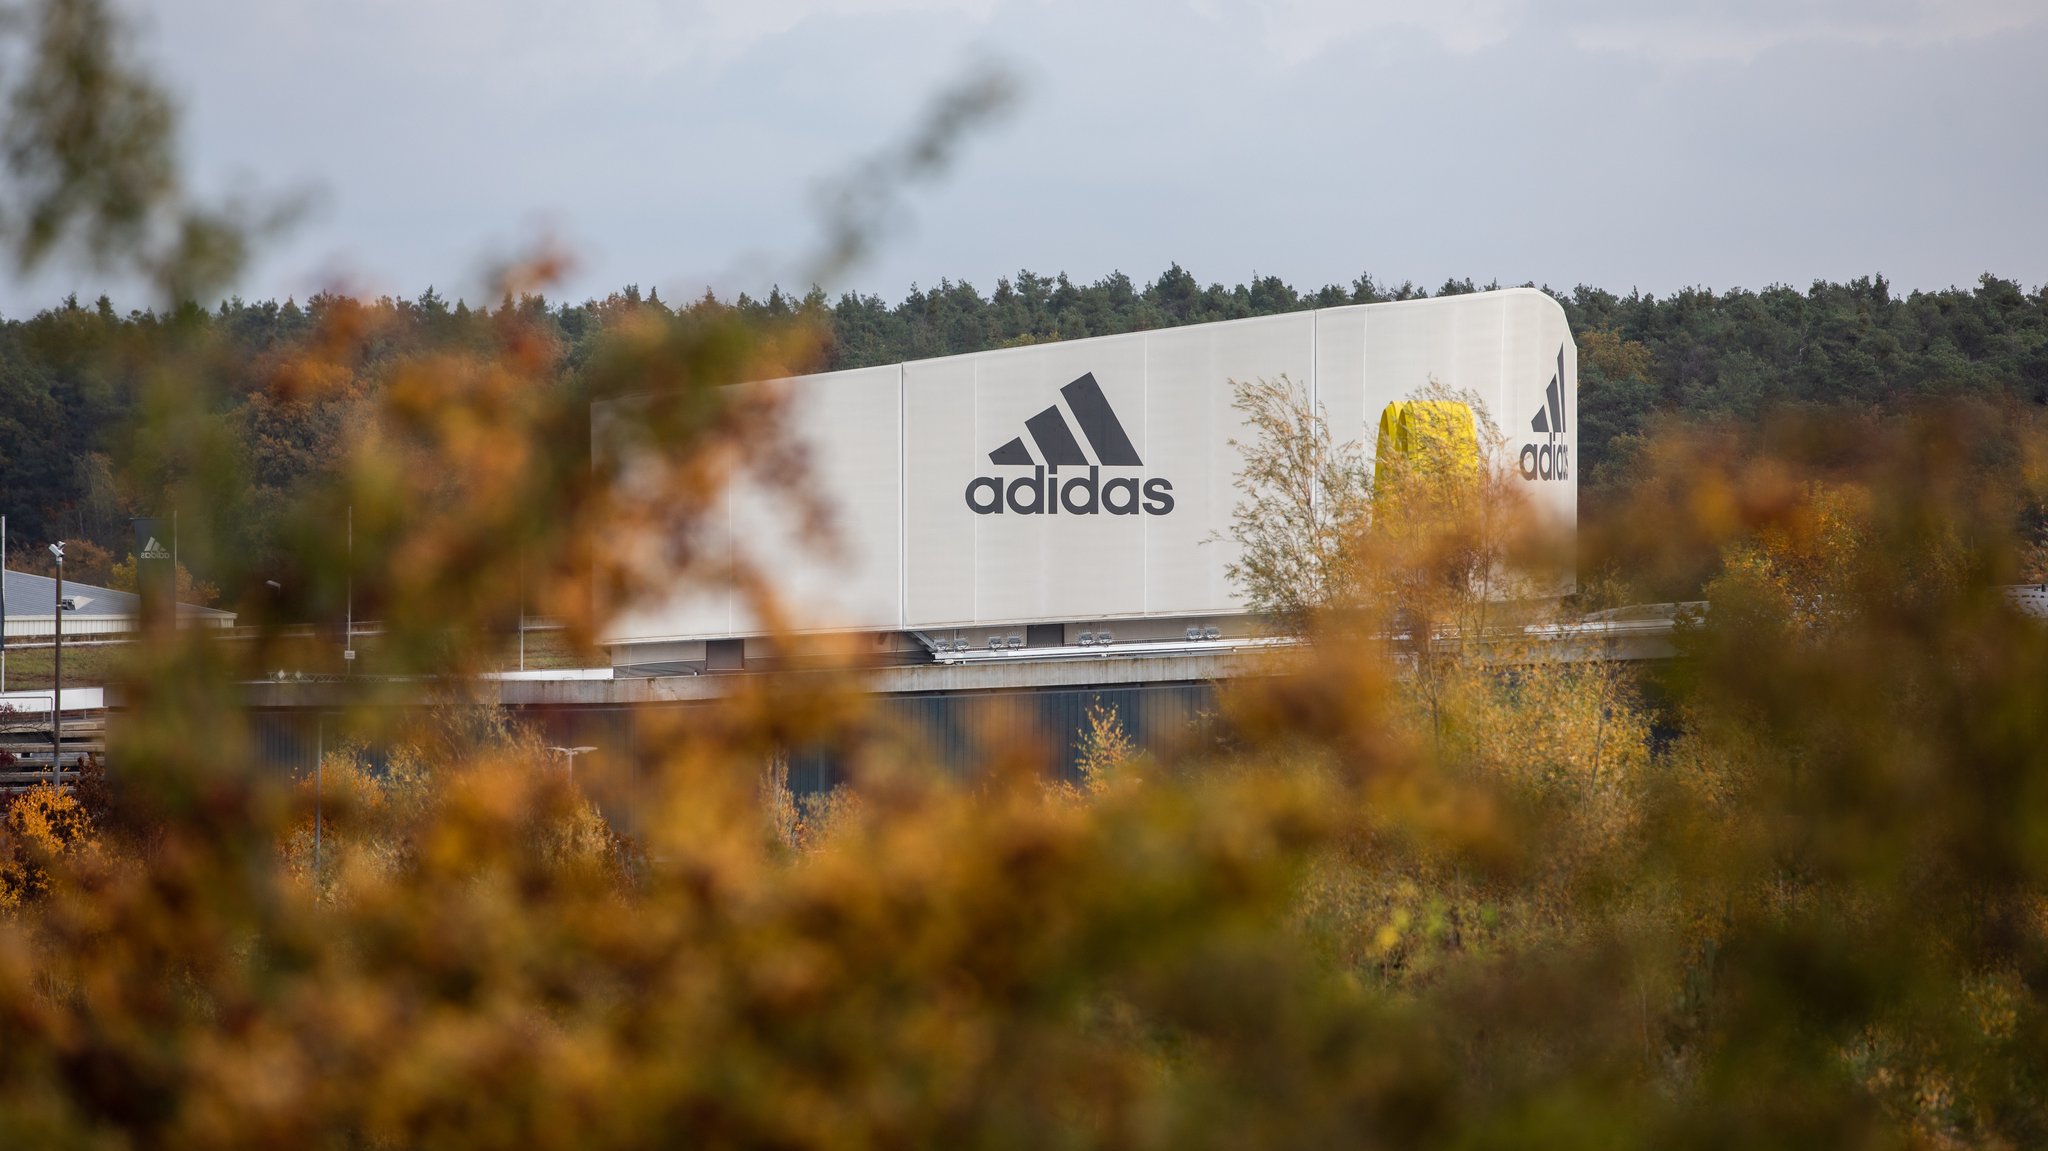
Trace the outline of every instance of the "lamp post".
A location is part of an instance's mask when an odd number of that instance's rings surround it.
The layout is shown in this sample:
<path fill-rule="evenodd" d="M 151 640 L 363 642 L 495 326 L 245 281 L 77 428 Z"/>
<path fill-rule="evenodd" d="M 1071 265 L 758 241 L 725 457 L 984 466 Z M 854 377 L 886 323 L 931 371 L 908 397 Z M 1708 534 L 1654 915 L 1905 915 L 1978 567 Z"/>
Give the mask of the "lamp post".
<path fill-rule="evenodd" d="M 346 573 L 344 647 L 345 672 L 352 674 L 356 654 L 353 647 L 353 509 L 351 503 L 347 510 L 346 547 Z"/>
<path fill-rule="evenodd" d="M 317 896 L 321 874 L 323 817 L 322 805 L 323 795 L 324 749 L 324 714 L 317 719 L 316 744 L 316 818 L 314 844 L 314 883 Z"/>
<path fill-rule="evenodd" d="M 565 772 L 573 776 L 573 761 L 577 756 L 597 750 L 594 746 L 585 745 L 574 747 L 551 746 L 546 749 L 564 755 Z"/>
<path fill-rule="evenodd" d="M 62 633 L 62 613 L 64 609 L 63 583 L 64 541 L 60 540 L 49 545 L 56 567 L 53 618 L 52 762 L 51 769 L 51 782 L 53 787 L 61 785 L 62 717 L 61 710 Z"/>

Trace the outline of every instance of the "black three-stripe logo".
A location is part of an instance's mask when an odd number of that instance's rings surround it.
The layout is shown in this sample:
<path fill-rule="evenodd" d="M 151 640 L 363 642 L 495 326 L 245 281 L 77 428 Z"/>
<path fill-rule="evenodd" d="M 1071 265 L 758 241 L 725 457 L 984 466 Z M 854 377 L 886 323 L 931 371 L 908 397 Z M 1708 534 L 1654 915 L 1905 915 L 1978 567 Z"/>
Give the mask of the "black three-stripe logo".
<path fill-rule="evenodd" d="M 1566 431 L 1562 382 L 1565 370 L 1563 349 L 1560 347 L 1556 372 L 1546 388 L 1546 405 L 1538 410 L 1531 422 L 1532 431 L 1538 434 L 1562 433 Z"/>
<path fill-rule="evenodd" d="M 1546 389 L 1546 400 L 1531 420 L 1532 433 L 1546 437 L 1545 442 L 1524 444 L 1517 463 L 1524 480 L 1566 480 L 1570 478 L 1570 448 L 1563 440 L 1566 428 L 1565 393 L 1565 350 L 1561 345 L 1557 359 L 1557 368 Z"/>
<path fill-rule="evenodd" d="M 1057 403 L 1024 420 L 1027 436 L 1016 436 L 987 455 L 991 463 L 1003 467 L 1031 467 L 1032 475 L 1009 478 L 983 475 L 970 481 L 965 492 L 966 505 L 977 514 L 1069 515 L 1109 515 L 1168 514 L 1175 508 L 1171 484 L 1166 478 L 1125 476 L 1102 480 L 1102 468 L 1142 468 L 1140 454 L 1092 373 L 1086 374 L 1059 389 L 1081 433 L 1080 439 Z M 1061 466 L 1086 468 L 1086 472 L 1062 480 L 1058 473 Z M 1094 455 L 1093 462 L 1082 446 L 1082 438 Z"/>
<path fill-rule="evenodd" d="M 1088 373 L 1060 389 L 1096 456 L 1096 462 L 1104 466 L 1142 466 L 1142 462 L 1124 428 L 1092 373 Z M 991 462 L 998 465 L 1031 465 L 1042 461 L 1051 466 L 1090 464 L 1058 406 L 1053 404 L 1025 421 L 1025 425 L 1040 454 L 1036 460 L 1019 436 L 988 454 Z"/>

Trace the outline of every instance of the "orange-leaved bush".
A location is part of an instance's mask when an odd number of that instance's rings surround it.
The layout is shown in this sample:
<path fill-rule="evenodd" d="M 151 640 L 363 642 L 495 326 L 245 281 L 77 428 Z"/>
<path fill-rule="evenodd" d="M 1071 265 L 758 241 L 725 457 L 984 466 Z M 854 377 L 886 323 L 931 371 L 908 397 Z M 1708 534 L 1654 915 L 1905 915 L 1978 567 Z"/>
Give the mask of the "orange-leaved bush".
<path fill-rule="evenodd" d="M 1214 713 L 1184 740 L 1134 753 L 1107 712 L 1092 717 L 1087 752 L 1113 785 L 1060 796 L 1022 738 L 993 737 L 965 775 L 870 705 L 847 643 L 787 636 L 770 581 L 703 546 L 732 482 L 779 494 L 822 537 L 829 531 L 769 392 L 724 386 L 811 368 L 823 336 L 801 313 L 766 331 L 724 312 L 621 298 L 594 307 L 595 354 L 572 362 L 514 302 L 491 313 L 490 339 L 395 341 L 389 317 L 333 298 L 261 366 L 268 408 L 326 406 L 315 469 L 239 452 L 215 382 L 249 373 L 202 330 L 172 325 L 107 366 L 143 396 L 120 481 L 177 507 L 189 562 L 228 589 L 260 583 L 221 525 L 248 510 L 273 517 L 291 565 L 247 637 L 165 634 L 125 660 L 104 813 L 82 822 L 60 793 L 35 793 L 7 823 L 26 898 L 0 916 L 0 1146 L 981 1147 L 2032 1145 L 2048 1141 L 2048 708 L 2048 633 L 2006 594 L 2041 526 L 2040 416 L 1961 405 L 1838 431 L 1788 418 L 1757 451 L 1730 435 L 1666 436 L 1645 445 L 1623 522 L 1639 557 L 1713 577 L 1669 664 L 1639 676 L 1514 575 L 1543 550 L 1490 465 L 1376 481 L 1370 502 L 1328 519 L 1314 492 L 1346 467 L 1319 442 L 1270 444 L 1268 480 L 1295 502 L 1269 572 L 1313 572 L 1315 595 L 1275 598 L 1313 641 L 1220 686 Z M 557 618 L 582 654 L 610 616 L 692 582 L 733 578 L 807 674 L 735 677 L 715 702 L 633 712 L 618 747 L 573 766 L 501 710 L 480 670 L 529 611 Z M 266 767 L 248 706 L 260 681 L 321 711 L 323 754 L 314 780 L 282 780 Z M 351 602 L 385 631 L 354 677 L 277 681 L 277 668 L 341 672 L 333 648 L 282 622 L 338 618 Z M 846 767 L 844 791 L 799 801 L 787 782 L 795 749 L 827 749 Z M 1275 435 L 1320 434 L 1283 384 L 1251 396 Z M 591 457 L 591 400 L 641 395 L 607 455 Z M 546 257 L 507 273 L 508 301 L 550 282 Z"/>

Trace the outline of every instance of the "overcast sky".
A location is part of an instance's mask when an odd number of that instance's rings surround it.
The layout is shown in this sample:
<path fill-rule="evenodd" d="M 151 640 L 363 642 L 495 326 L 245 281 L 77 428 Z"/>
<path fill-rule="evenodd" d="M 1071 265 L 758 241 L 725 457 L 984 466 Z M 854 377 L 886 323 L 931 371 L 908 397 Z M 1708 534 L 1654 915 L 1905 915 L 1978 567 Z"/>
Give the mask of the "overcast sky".
<path fill-rule="evenodd" d="M 1023 81 L 1013 114 L 979 134 L 945 178 L 918 191 L 877 255 L 835 285 L 899 298 L 910 285 L 965 278 L 984 290 L 1019 267 L 1089 279 L 1120 269 L 1143 283 L 1176 260 L 1207 283 L 1274 273 L 1304 288 L 1370 273 L 1435 286 L 1448 276 L 1666 292 L 1682 286 L 1749 287 L 1882 272 L 1901 288 L 1970 284 L 1986 269 L 2034 285 L 2048 279 L 2048 0 L 837 0 L 171 0 L 139 8 L 143 43 L 182 105 L 184 155 L 205 188 L 310 193 L 310 210 L 239 285 L 244 296 L 300 295 L 333 283 L 372 293 L 482 295 L 493 263 L 550 236 L 578 261 L 558 294 L 578 298 L 634 282 L 672 297 L 801 283 L 817 245 L 818 187 L 909 129 L 934 94 L 985 59 L 1003 60 Z M 0 310 L 16 315 L 92 278 L 64 274 L 0 291 Z"/>

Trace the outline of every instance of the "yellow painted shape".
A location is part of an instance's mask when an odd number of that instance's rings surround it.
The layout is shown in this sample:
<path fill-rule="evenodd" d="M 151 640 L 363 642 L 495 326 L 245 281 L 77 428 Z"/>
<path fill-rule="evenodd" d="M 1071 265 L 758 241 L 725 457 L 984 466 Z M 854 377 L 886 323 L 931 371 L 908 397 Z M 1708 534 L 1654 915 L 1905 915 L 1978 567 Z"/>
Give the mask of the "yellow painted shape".
<path fill-rule="evenodd" d="M 1459 471 L 1477 473 L 1481 466 L 1474 415 L 1466 404 L 1450 401 L 1397 401 L 1386 406 L 1381 416 L 1374 465 L 1375 481 L 1383 481 L 1398 462 L 1410 475 L 1421 474 L 1446 476 Z"/>

